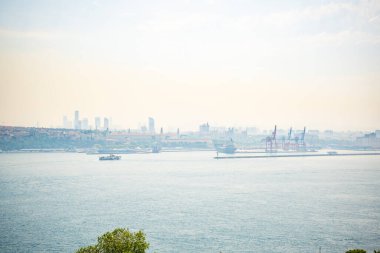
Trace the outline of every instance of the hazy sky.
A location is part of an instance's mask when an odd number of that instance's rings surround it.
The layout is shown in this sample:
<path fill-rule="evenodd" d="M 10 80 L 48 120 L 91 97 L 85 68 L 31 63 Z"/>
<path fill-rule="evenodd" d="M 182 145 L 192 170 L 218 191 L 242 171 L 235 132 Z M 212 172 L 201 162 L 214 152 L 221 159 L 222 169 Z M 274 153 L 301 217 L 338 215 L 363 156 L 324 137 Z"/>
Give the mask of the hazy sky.
<path fill-rule="evenodd" d="M 213 125 L 270 127 L 276 123 L 285 129 L 290 126 L 301 128 L 305 125 L 313 129 L 380 129 L 380 1 L 287 1 L 221 0 L 197 1 L 193 0 L 153 1 L 26 1 L 4 1 L 0 2 L 0 125 L 42 126 L 61 126 L 63 114 L 73 119 L 74 110 L 80 110 L 81 116 L 90 118 L 92 125 L 94 116 L 109 116 L 116 125 L 134 128 L 151 116 L 155 118 L 158 126 L 194 129 L 201 123 L 208 121 Z"/>

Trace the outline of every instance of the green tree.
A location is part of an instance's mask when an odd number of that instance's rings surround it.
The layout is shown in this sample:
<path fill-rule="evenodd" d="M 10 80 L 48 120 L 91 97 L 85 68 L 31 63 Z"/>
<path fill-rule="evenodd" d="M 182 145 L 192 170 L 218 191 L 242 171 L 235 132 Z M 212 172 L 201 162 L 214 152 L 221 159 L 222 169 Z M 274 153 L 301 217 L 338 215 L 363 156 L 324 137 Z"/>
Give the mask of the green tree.
<path fill-rule="evenodd" d="M 83 247 L 76 251 L 76 253 L 98 253 L 101 251 L 96 247 L 98 246 L 86 246 L 88 247 Z"/>
<path fill-rule="evenodd" d="M 148 248 L 149 248 L 149 244 L 146 240 L 145 235 L 142 231 L 134 232 L 136 233 L 131 232 L 127 229 L 120 228 L 116 228 L 114 231 L 106 233 L 99 237 L 98 238 L 98 244 L 91 246 L 83 247 L 76 251 L 76 253 L 145 253 Z"/>
<path fill-rule="evenodd" d="M 366 251 L 362 249 L 353 249 L 346 251 L 346 253 L 366 253 Z"/>

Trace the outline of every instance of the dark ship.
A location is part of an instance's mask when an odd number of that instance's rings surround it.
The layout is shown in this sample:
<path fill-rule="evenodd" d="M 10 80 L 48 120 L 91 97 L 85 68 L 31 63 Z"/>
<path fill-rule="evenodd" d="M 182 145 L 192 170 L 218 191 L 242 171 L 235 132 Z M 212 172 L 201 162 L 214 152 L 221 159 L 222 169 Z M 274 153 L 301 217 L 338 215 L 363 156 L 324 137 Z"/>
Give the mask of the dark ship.
<path fill-rule="evenodd" d="M 111 154 L 107 156 L 103 156 L 99 157 L 100 162 L 101 161 L 108 160 L 120 160 L 121 158 L 121 156 L 118 156 L 116 155 Z"/>
<path fill-rule="evenodd" d="M 155 143 L 152 147 L 152 153 L 159 153 L 161 150 L 161 146 L 157 143 Z"/>
<path fill-rule="evenodd" d="M 220 153 L 230 154 L 234 154 L 235 153 L 237 149 L 234 144 L 232 138 L 229 142 L 219 145 L 215 145 L 216 151 Z"/>

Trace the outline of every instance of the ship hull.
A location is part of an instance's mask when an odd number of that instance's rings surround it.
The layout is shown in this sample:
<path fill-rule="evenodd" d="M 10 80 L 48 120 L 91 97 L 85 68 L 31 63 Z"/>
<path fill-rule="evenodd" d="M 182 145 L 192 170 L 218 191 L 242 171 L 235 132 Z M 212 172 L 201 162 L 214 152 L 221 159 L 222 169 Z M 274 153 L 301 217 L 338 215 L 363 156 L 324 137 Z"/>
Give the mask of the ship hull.
<path fill-rule="evenodd" d="M 234 154 L 236 152 L 236 148 L 233 146 L 228 146 L 226 147 L 218 147 L 216 148 L 217 152 L 228 154 Z"/>

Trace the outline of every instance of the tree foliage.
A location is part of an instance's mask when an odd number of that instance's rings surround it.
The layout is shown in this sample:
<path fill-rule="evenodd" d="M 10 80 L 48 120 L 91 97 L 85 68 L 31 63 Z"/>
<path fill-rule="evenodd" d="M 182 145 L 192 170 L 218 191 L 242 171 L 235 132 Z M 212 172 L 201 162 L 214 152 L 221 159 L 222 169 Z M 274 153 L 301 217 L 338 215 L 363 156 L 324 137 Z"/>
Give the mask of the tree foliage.
<path fill-rule="evenodd" d="M 145 235 L 142 231 L 135 232 L 135 233 L 131 232 L 127 229 L 120 228 L 116 228 L 114 231 L 106 233 L 99 237 L 98 238 L 98 242 L 96 245 L 84 247 L 76 251 L 76 253 L 145 253 L 148 248 L 149 248 L 149 244 L 146 240 Z"/>
<path fill-rule="evenodd" d="M 366 253 L 366 251 L 362 249 L 353 249 L 346 251 L 346 253 Z"/>

